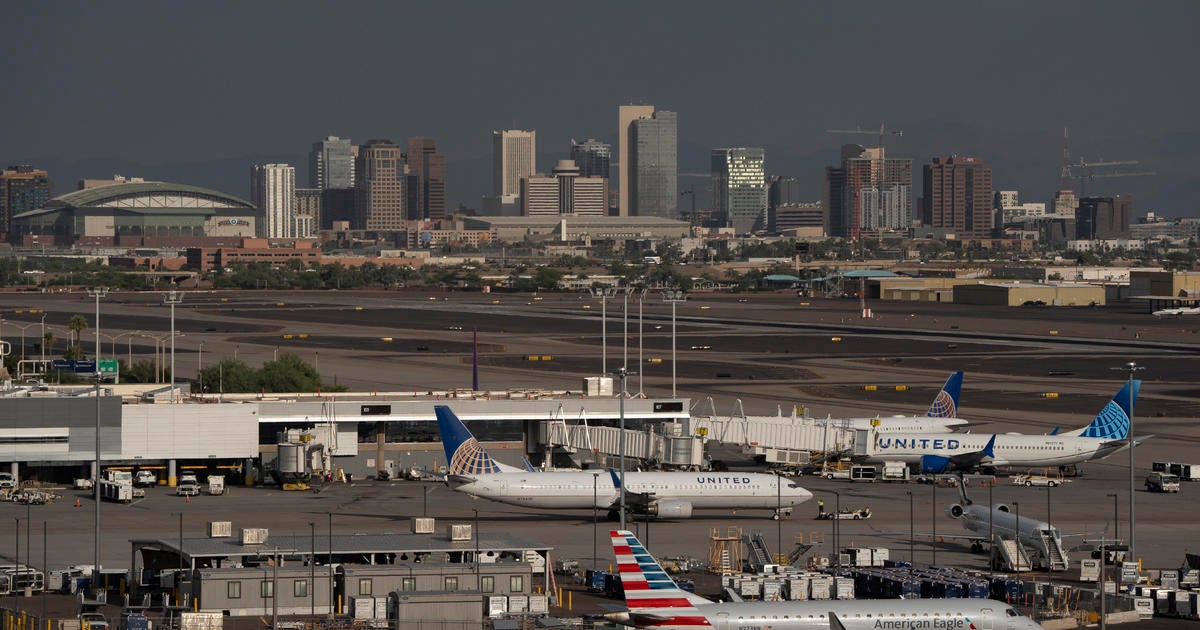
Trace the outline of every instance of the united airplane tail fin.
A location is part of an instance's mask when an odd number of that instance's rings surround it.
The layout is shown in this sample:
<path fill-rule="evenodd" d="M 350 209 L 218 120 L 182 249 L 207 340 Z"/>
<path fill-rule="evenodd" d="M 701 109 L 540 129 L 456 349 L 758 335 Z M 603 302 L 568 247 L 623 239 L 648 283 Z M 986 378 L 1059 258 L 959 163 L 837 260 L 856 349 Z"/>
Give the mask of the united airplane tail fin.
<path fill-rule="evenodd" d="M 707 619 L 696 606 L 710 604 L 710 601 L 680 589 L 632 532 L 611 530 L 610 535 L 630 618 L 634 625 L 703 626 L 710 625 Z"/>
<path fill-rule="evenodd" d="M 1125 384 L 1097 415 L 1090 424 L 1082 429 L 1066 433 L 1066 435 L 1112 439 L 1123 439 L 1127 437 L 1129 432 L 1131 412 L 1131 405 L 1136 402 L 1141 382 L 1140 380 L 1133 380 Z"/>
<path fill-rule="evenodd" d="M 449 475 L 469 476 L 483 474 L 506 472 L 521 472 L 520 468 L 507 465 L 494 460 L 455 414 L 447 406 L 439 405 L 434 407 L 438 426 L 446 456 Z"/>
<path fill-rule="evenodd" d="M 963 378 L 963 371 L 957 371 L 951 374 L 929 408 L 926 414 L 927 417 L 950 418 L 957 418 L 957 409 Z"/>

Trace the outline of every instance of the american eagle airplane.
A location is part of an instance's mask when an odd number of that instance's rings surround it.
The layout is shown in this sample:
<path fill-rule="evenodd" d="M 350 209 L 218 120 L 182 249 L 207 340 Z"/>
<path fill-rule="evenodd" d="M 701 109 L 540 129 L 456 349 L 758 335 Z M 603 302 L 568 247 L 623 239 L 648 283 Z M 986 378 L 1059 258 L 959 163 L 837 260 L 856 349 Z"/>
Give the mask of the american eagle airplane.
<path fill-rule="evenodd" d="M 976 598 L 888 600 L 846 600 L 716 603 L 680 589 L 633 534 L 627 531 L 610 531 L 628 610 L 602 615 L 608 620 L 628 626 L 661 630 L 797 630 L 802 629 L 841 630 L 1041 630 L 1041 626 L 1003 602 Z"/>
<path fill-rule="evenodd" d="M 438 405 L 435 410 L 448 464 L 447 484 L 455 490 L 474 496 L 512 505 L 552 509 L 605 509 L 611 519 L 619 518 L 620 488 L 621 481 L 616 472 L 611 470 L 536 472 L 502 464 L 493 459 L 448 407 Z M 624 478 L 627 511 L 666 518 L 690 518 L 694 509 L 769 509 L 773 511 L 787 510 L 811 498 L 810 492 L 784 477 L 772 474 L 736 472 L 658 472 L 626 471 Z"/>
<path fill-rule="evenodd" d="M 903 461 L 919 467 L 921 472 L 936 473 L 972 470 L 981 467 L 1008 466 L 1031 467 L 1061 466 L 1106 458 L 1126 446 L 1130 425 L 1130 403 L 1136 400 L 1141 381 L 1135 380 L 1126 384 L 1107 404 L 1087 427 L 1073 431 L 1048 435 L 998 434 L 945 434 L 891 433 L 877 434 L 868 455 L 859 459 L 869 462 Z"/>

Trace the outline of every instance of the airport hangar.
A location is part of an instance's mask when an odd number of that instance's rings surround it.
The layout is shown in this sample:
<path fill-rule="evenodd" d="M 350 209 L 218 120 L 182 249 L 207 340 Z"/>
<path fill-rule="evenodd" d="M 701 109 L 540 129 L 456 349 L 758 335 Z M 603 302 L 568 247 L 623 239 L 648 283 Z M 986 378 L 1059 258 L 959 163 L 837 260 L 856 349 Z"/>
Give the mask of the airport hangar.
<path fill-rule="evenodd" d="M 30 247 L 41 245 L 69 246 L 76 245 L 133 247 L 181 246 L 220 242 L 239 243 L 241 238 L 254 237 L 259 210 L 249 202 L 221 192 L 196 186 L 162 182 L 138 182 L 116 184 L 81 190 L 55 197 L 39 208 L 13 216 L 9 239 L 20 245 Z"/>
<path fill-rule="evenodd" d="M 536 459 L 555 450 L 544 446 L 551 423 L 585 424 L 612 437 L 621 415 L 620 398 L 573 393 L 487 392 L 341 394 L 320 398 L 309 395 L 224 395 L 222 401 L 169 403 L 169 389 L 160 385 L 140 395 L 112 395 L 114 391 L 134 386 L 120 385 L 103 389 L 98 399 L 91 388 L 79 387 L 45 391 L 14 391 L 0 398 L 0 417 L 11 419 L 0 430 L 0 469 L 10 470 L 15 477 L 64 482 L 93 475 L 97 423 L 100 428 L 101 465 L 157 470 L 160 484 L 174 485 L 183 469 L 203 474 L 223 471 L 247 481 L 263 478 L 266 468 L 274 466 L 281 440 L 294 444 L 301 435 L 311 468 L 338 469 L 353 477 L 373 477 L 382 470 L 393 477 L 410 468 L 437 470 L 446 465 L 433 407 L 448 404 L 497 459 L 517 466 L 528 453 Z M 649 425 L 681 423 L 689 419 L 690 400 L 682 398 L 624 400 L 626 429 L 646 429 Z M 660 460 L 685 466 L 699 464 L 703 451 L 692 436 L 658 437 Z M 639 444 L 652 444 L 631 438 L 629 453 Z M 317 446 L 330 460 L 312 456 Z"/>

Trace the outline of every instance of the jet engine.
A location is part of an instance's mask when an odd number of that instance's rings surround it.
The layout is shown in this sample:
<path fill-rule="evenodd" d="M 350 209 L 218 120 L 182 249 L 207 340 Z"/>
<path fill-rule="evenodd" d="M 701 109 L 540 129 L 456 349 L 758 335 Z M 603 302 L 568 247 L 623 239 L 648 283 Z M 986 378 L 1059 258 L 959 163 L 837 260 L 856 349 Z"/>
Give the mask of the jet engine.
<path fill-rule="evenodd" d="M 943 473 L 947 472 L 951 469 L 950 460 L 948 457 L 933 455 L 923 455 L 920 461 L 920 473 Z"/>
<path fill-rule="evenodd" d="M 689 518 L 692 516 L 693 508 L 690 501 L 678 499 L 664 499 L 652 502 L 647 507 L 648 513 L 659 518 Z"/>
<path fill-rule="evenodd" d="M 955 519 L 963 517 L 964 511 L 963 506 L 956 504 L 952 504 L 946 507 L 945 513 L 950 517 Z"/>
<path fill-rule="evenodd" d="M 995 504 L 994 509 L 1007 513 L 1010 512 L 1009 506 L 1005 504 Z"/>

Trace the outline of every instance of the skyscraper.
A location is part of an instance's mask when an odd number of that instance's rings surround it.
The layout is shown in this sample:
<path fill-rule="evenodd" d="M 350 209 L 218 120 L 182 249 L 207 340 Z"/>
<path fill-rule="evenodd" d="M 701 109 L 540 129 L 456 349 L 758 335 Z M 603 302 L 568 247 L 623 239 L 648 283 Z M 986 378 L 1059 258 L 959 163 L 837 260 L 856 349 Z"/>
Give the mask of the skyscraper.
<path fill-rule="evenodd" d="M 372 139 L 360 148 L 356 163 L 355 212 L 356 220 L 351 224 L 352 229 L 360 229 L 386 231 L 397 231 L 405 228 L 405 182 L 400 148 L 389 140 Z"/>
<path fill-rule="evenodd" d="M 993 213 L 992 168 L 979 158 L 954 156 L 947 158 L 935 158 L 923 167 L 923 203 L 921 225 L 952 230 L 958 239 L 982 239 L 991 237 L 993 226 Z"/>
<path fill-rule="evenodd" d="M 581 143 L 576 143 L 573 139 L 570 154 L 571 159 L 575 162 L 580 171 L 580 177 L 590 178 L 595 177 L 609 179 L 610 175 L 611 151 L 611 145 L 595 139 L 590 138 Z"/>
<path fill-rule="evenodd" d="M 295 168 L 286 164 L 252 165 L 251 172 L 251 200 L 261 214 L 262 220 L 257 222 L 258 236 L 269 238 L 290 238 L 295 236 Z"/>
<path fill-rule="evenodd" d="M 599 177 L 582 177 L 580 170 L 572 160 L 559 160 L 551 176 L 537 175 L 522 180 L 522 191 L 521 196 L 523 216 L 551 216 L 567 214 L 581 216 L 605 216 L 607 212 L 607 179 Z"/>
<path fill-rule="evenodd" d="M 298 238 L 309 238 L 314 237 L 321 224 L 321 206 L 323 191 L 318 189 L 306 188 L 295 188 L 295 223 L 294 236 Z"/>
<path fill-rule="evenodd" d="M 635 143 L 633 132 L 633 121 L 642 118 L 652 116 L 655 110 L 653 105 L 620 105 L 619 110 L 618 143 L 618 159 L 619 175 L 618 180 L 619 192 L 618 212 L 619 216 L 629 216 L 633 215 L 631 203 L 631 192 L 635 178 L 632 162 L 632 150 Z"/>
<path fill-rule="evenodd" d="M 1129 238 L 1131 233 L 1130 226 L 1133 215 L 1133 202 L 1131 196 L 1119 195 L 1114 197 L 1084 197 L 1080 199 L 1076 214 L 1076 238 L 1082 240 L 1103 240 Z"/>
<path fill-rule="evenodd" d="M 28 165 L 11 166 L 0 172 L 0 233 L 9 233 L 10 221 L 12 217 L 39 207 L 50 199 L 50 184 L 47 171 L 35 169 Z"/>
<path fill-rule="evenodd" d="M 354 149 L 350 139 L 328 136 L 323 140 L 313 144 L 309 156 L 310 167 L 309 178 L 309 188 L 324 190 L 332 188 L 352 188 L 355 184 L 355 170 Z"/>
<path fill-rule="evenodd" d="M 653 216 L 672 219 L 677 218 L 678 195 L 677 188 L 677 114 L 671 111 L 656 111 L 651 116 L 637 119 L 631 122 L 630 170 L 632 177 L 629 201 L 630 216 Z"/>
<path fill-rule="evenodd" d="M 768 219 L 767 210 L 768 203 L 765 170 L 765 151 L 761 148 L 723 148 L 711 150 L 711 168 L 713 192 L 714 214 L 724 217 L 726 226 L 734 228 L 736 233 L 743 234 L 766 229 Z"/>
<path fill-rule="evenodd" d="M 409 219 L 440 219 L 446 216 L 446 192 L 445 188 L 446 172 L 444 155 L 438 152 L 435 140 L 431 138 L 416 137 L 407 139 L 406 162 L 409 168 L 407 187 L 407 211 Z"/>
<path fill-rule="evenodd" d="M 493 131 L 493 192 L 496 197 L 514 197 L 520 195 L 521 179 L 529 177 L 536 173 L 536 131 L 510 130 Z"/>
<path fill-rule="evenodd" d="M 911 197 L 912 175 L 912 162 L 908 159 L 886 158 L 883 148 L 865 148 L 860 145 L 843 145 L 840 166 L 826 167 L 824 205 L 829 211 L 831 235 L 858 239 L 864 230 L 875 232 L 905 229 L 911 227 L 912 213 Z"/>

